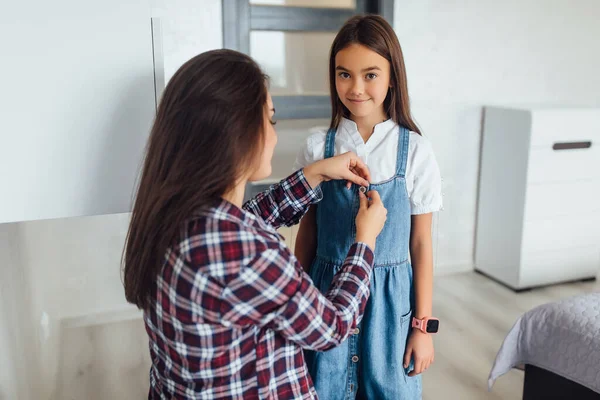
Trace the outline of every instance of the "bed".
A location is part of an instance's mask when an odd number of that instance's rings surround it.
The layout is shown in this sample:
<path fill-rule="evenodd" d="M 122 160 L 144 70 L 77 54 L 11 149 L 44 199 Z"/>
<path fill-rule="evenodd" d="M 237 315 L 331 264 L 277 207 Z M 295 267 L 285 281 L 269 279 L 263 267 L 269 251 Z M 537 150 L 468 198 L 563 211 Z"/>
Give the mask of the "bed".
<path fill-rule="evenodd" d="M 525 368 L 525 377 L 523 395 L 523 400 L 546 399 L 573 399 L 584 400 L 589 399 L 600 400 L 600 293 L 589 293 L 542 305 L 523 314 L 516 322 L 505 338 L 490 372 L 488 384 L 490 391 L 496 379 L 513 368 Z"/>

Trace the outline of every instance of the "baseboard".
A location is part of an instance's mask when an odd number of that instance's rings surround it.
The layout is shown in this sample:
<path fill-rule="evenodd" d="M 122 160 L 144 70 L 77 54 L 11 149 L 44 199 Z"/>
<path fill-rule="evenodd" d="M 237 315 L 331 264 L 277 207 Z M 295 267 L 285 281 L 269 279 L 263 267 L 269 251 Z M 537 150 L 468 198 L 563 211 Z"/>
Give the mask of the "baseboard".
<path fill-rule="evenodd" d="M 143 316 L 142 312 L 132 305 L 127 304 L 122 306 L 107 310 L 92 312 L 88 314 L 67 317 L 61 319 L 62 326 L 66 328 L 79 328 L 100 325 L 138 320 L 142 320 Z"/>
<path fill-rule="evenodd" d="M 474 265 L 472 261 L 471 262 L 455 263 L 446 263 L 438 264 L 434 266 L 434 276 L 440 276 L 451 275 L 461 273 L 470 272 L 474 271 Z"/>

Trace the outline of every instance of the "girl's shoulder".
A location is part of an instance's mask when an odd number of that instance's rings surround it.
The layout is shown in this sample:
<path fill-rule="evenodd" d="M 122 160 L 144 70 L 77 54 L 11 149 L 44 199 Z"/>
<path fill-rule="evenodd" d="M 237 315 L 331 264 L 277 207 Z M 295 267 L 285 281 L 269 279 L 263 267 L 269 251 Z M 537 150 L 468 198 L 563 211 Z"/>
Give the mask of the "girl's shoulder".
<path fill-rule="evenodd" d="M 309 130 L 309 134 L 303 146 L 298 153 L 292 169 L 296 171 L 319 160 L 324 158 L 324 152 L 327 129 L 326 127 L 316 127 Z"/>
<path fill-rule="evenodd" d="M 306 146 L 309 147 L 320 146 L 324 145 L 328 131 L 328 128 L 325 126 L 317 126 L 309 129 L 309 134 L 306 141 Z"/>
<path fill-rule="evenodd" d="M 434 157 L 434 150 L 430 139 L 416 132 L 410 131 L 409 140 L 409 158 L 428 159 Z"/>
<path fill-rule="evenodd" d="M 409 138 L 409 146 L 416 149 L 417 148 L 432 148 L 430 139 L 423 135 L 413 131 L 410 131 Z"/>

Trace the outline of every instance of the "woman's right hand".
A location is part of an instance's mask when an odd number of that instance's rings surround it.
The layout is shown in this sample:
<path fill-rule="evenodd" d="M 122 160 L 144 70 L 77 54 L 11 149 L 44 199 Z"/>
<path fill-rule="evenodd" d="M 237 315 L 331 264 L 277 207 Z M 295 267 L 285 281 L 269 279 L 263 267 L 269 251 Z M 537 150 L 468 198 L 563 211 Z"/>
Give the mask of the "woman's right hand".
<path fill-rule="evenodd" d="M 377 236 L 381 233 L 387 218 L 387 211 L 382 202 L 378 192 L 371 190 L 366 195 L 359 191 L 360 203 L 360 207 L 356 219 L 356 226 L 357 232 L 356 237 L 356 241 L 365 243 L 374 251 Z"/>

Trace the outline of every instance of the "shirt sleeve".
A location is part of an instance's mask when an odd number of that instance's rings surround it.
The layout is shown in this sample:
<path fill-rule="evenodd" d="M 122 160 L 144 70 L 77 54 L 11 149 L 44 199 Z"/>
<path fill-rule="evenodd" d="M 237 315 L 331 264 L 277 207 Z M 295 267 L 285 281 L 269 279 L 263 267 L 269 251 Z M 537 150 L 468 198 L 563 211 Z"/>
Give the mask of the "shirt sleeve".
<path fill-rule="evenodd" d="M 314 162 L 314 158 L 311 149 L 308 138 L 304 145 L 300 150 L 297 155 L 296 159 L 293 166 L 293 171 L 297 171 L 309 165 Z"/>
<path fill-rule="evenodd" d="M 424 214 L 443 210 L 442 183 L 441 176 L 439 167 L 430 141 L 424 137 L 420 137 L 414 148 L 412 155 L 410 177 L 412 177 L 412 190 L 410 194 L 411 212 L 412 215 Z"/>
<path fill-rule="evenodd" d="M 297 155 L 295 162 L 293 166 L 293 171 L 296 171 L 324 158 L 325 139 L 327 132 L 327 128 L 321 127 L 311 129 L 311 134 L 307 139 L 304 146 L 300 150 Z"/>
<path fill-rule="evenodd" d="M 243 208 L 252 213 L 277 229 L 283 225 L 289 226 L 296 225 L 307 211 L 310 205 L 316 203 L 322 199 L 322 193 L 320 187 L 312 188 L 306 179 L 303 170 L 298 170 L 287 178 L 276 184 L 271 186 L 267 191 L 260 193 L 255 197 L 244 204 Z"/>
<path fill-rule="evenodd" d="M 329 291 L 324 295 L 313 285 L 312 281 L 287 248 L 268 246 L 224 288 L 222 295 L 223 300 L 221 313 L 222 323 L 226 325 L 246 326 L 255 325 L 272 329 L 303 348 L 315 350 L 326 350 L 332 348 L 346 340 L 361 319 L 369 296 L 369 282 L 372 269 L 373 253 L 368 246 L 362 243 L 353 244 L 341 269 L 334 277 Z"/>

